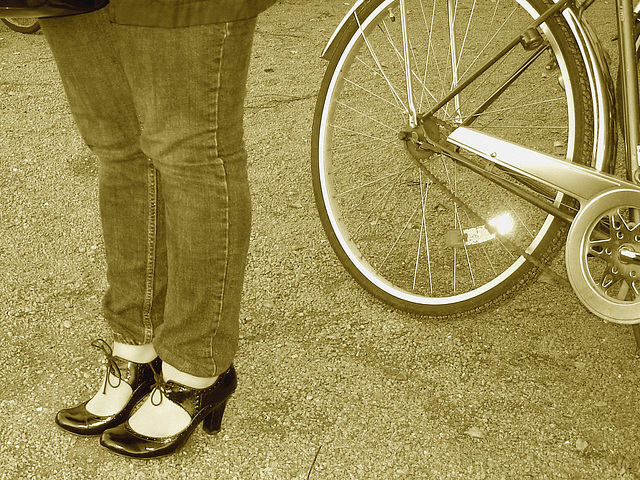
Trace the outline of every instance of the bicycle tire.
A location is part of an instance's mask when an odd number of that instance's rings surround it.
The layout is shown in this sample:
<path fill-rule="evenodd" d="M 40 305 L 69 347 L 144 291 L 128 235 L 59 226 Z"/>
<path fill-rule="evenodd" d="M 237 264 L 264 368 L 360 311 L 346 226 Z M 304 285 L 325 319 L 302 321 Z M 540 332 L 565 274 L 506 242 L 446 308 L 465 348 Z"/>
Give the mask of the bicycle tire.
<path fill-rule="evenodd" d="M 2 22 L 6 24 L 9 28 L 17 32 L 27 34 L 31 34 L 37 32 L 40 28 L 39 22 L 37 18 L 1 18 Z"/>
<path fill-rule="evenodd" d="M 312 182 L 320 219 L 334 252 L 350 274 L 370 293 L 393 307 L 422 315 L 444 317 L 487 308 L 520 288 L 537 273 L 537 267 L 504 244 L 462 209 L 463 205 L 487 220 L 505 212 L 510 216 L 511 231 L 503 235 L 542 262 L 547 262 L 565 240 L 565 224 L 443 155 L 434 154 L 423 161 L 435 176 L 435 181 L 415 163 L 401 138 L 409 122 L 404 71 L 404 58 L 397 0 L 372 0 L 362 4 L 340 30 L 319 91 L 312 131 Z M 593 105 L 585 67 L 576 41 L 561 14 L 556 14 L 537 29 L 549 47 L 473 122 L 473 127 L 540 151 L 581 164 L 590 163 L 593 146 Z M 445 1 L 405 0 L 415 102 L 421 113 L 436 103 L 453 83 L 451 64 L 458 68 L 457 80 L 491 55 L 553 3 L 546 0 L 529 0 L 486 2 L 458 0 L 451 29 Z M 454 128 L 486 98 L 485 91 L 494 92 L 528 51 L 518 47 L 459 95 L 456 106 L 453 100 L 436 113 L 438 120 L 430 129 Z M 498 170 L 497 174 L 520 186 L 528 186 L 560 205 L 563 195 L 539 188 Z M 458 44 L 451 48 L 451 31 Z M 470 152 L 461 152 L 481 164 Z"/>

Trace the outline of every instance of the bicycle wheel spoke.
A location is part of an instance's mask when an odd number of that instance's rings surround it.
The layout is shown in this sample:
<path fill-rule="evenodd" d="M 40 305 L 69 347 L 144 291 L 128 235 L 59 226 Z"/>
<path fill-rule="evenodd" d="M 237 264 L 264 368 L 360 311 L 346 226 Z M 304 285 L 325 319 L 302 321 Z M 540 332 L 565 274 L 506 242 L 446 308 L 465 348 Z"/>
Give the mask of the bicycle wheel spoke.
<path fill-rule="evenodd" d="M 374 92 L 367 89 L 361 85 L 358 84 L 354 82 L 347 78 L 344 80 L 359 89 L 367 93 L 373 97 L 387 103 L 392 106 L 397 106 L 397 105 L 391 102 Z"/>
<path fill-rule="evenodd" d="M 388 259 L 395 249 L 398 244 L 399 244 L 400 240 L 406 232 L 415 216 L 416 213 L 421 209 L 417 205 L 408 219 L 404 224 L 394 240 L 394 241 L 386 253 L 380 265 L 382 268 Z"/>
<path fill-rule="evenodd" d="M 342 130 L 347 133 L 353 134 L 361 137 L 385 143 L 387 142 L 387 140 L 379 136 L 375 136 L 367 133 L 354 130 L 336 125 L 333 125 L 333 128 L 337 130 Z"/>
<path fill-rule="evenodd" d="M 368 115 L 353 107 L 349 105 L 342 103 L 337 103 L 346 109 L 351 111 L 371 121 L 372 122 L 382 126 L 395 134 L 396 130 L 393 127 L 385 123 L 379 121 L 375 118 L 370 115 Z"/>
<path fill-rule="evenodd" d="M 429 283 L 428 281 L 429 292 L 433 294 L 433 289 L 431 281 L 431 267 L 429 251 L 429 239 L 427 226 L 426 205 L 426 198 L 428 194 L 430 185 L 427 183 L 427 188 L 423 190 L 423 182 L 422 173 L 420 172 L 419 176 L 420 188 L 421 210 L 422 215 L 419 238 L 416 256 L 415 266 L 412 285 L 412 290 L 416 290 L 416 286 L 419 264 L 420 254 L 422 247 L 422 240 L 424 235 L 424 244 L 428 273 Z"/>
<path fill-rule="evenodd" d="M 376 55 L 374 50 L 367 38 L 367 36 L 363 30 L 357 15 L 355 15 L 356 20 L 360 27 L 360 31 L 363 38 L 367 46 L 368 51 L 376 65 L 379 72 L 385 80 L 388 87 L 400 105 L 402 105 L 406 112 L 408 109 L 404 103 L 401 96 L 400 96 L 396 87 L 394 86 L 385 73 L 385 71 L 382 66 Z"/>
<path fill-rule="evenodd" d="M 394 172 L 384 177 L 378 178 L 369 182 L 358 185 L 352 187 L 347 190 L 343 191 L 336 195 L 337 198 L 353 193 L 355 191 L 372 186 L 389 179 L 390 178 L 397 177 L 403 172 Z M 381 187 L 382 188 L 385 186 Z"/>
<path fill-rule="evenodd" d="M 446 91 L 445 83 L 443 78 L 444 76 L 440 68 L 437 56 L 434 52 L 435 48 L 433 42 L 434 23 L 436 18 L 435 12 L 437 2 L 434 0 L 430 22 L 427 21 L 425 8 L 423 3 L 421 0 L 420 4 L 426 30 L 428 33 L 428 40 L 426 48 L 426 53 L 424 75 L 421 83 L 422 87 L 421 91 L 428 93 L 428 97 L 431 98 L 435 105 L 437 102 L 437 97 L 431 92 L 427 86 L 427 76 L 432 57 L 433 59 L 434 68 L 437 74 L 436 76 L 438 80 L 439 89 L 440 93 Z M 421 96 L 420 108 L 423 108 L 424 95 Z"/>

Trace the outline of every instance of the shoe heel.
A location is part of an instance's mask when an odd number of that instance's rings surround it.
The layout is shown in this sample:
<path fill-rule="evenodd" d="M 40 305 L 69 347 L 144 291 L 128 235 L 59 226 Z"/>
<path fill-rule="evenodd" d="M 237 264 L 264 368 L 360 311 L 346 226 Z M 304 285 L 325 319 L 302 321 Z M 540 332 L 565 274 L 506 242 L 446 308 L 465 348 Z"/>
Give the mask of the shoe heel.
<path fill-rule="evenodd" d="M 226 401 L 220 405 L 213 410 L 206 416 L 204 417 L 203 424 L 203 429 L 205 433 L 210 434 L 215 434 L 219 432 L 221 428 L 222 419 L 226 405 Z"/>

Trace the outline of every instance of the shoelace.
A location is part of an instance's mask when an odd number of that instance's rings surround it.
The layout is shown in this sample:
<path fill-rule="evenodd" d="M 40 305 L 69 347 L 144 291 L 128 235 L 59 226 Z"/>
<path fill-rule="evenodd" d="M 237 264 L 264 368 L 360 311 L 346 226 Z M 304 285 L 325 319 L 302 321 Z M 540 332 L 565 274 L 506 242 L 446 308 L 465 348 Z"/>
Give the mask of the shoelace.
<path fill-rule="evenodd" d="M 153 372 L 155 382 L 152 388 L 150 396 L 150 401 L 153 406 L 159 406 L 162 402 L 163 398 L 166 394 L 167 389 L 167 385 L 162 376 L 162 372 L 156 372 L 156 371 L 152 364 L 149 364 Z M 160 395 L 160 400 L 156 403 L 154 400 L 154 396 L 157 391 Z"/>
<path fill-rule="evenodd" d="M 102 351 L 105 356 L 106 370 L 106 376 L 102 393 L 106 395 L 107 384 L 113 388 L 119 387 L 122 381 L 122 375 L 114 356 L 112 350 L 106 342 L 102 339 L 97 339 L 92 342 L 91 345 L 101 351 Z M 117 384 L 113 385 L 110 379 L 111 375 L 117 378 Z"/>

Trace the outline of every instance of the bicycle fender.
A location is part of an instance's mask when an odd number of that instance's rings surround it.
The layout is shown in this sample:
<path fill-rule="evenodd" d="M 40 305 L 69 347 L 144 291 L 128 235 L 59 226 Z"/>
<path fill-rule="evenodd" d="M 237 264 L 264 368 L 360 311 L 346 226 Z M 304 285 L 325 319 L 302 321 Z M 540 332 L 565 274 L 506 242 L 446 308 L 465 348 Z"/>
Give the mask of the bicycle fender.
<path fill-rule="evenodd" d="M 357 0 L 350 10 L 343 18 L 338 26 L 333 33 L 319 58 L 321 58 L 325 60 L 329 60 L 332 54 L 335 49 L 335 45 L 341 31 L 351 15 L 359 9 L 366 0 Z"/>
<path fill-rule="evenodd" d="M 612 173 L 615 160 L 617 139 L 614 84 L 609 69 L 608 62 L 602 45 L 591 26 L 584 17 L 579 17 L 573 9 L 567 9 L 562 13 L 576 39 L 587 68 L 588 80 L 590 84 L 594 106 L 594 148 L 592 162 L 592 167 L 600 171 Z"/>

